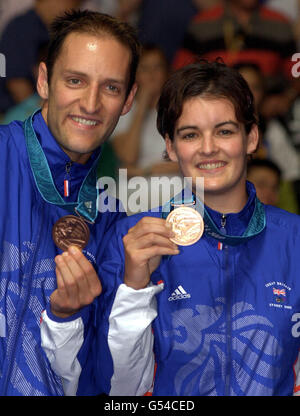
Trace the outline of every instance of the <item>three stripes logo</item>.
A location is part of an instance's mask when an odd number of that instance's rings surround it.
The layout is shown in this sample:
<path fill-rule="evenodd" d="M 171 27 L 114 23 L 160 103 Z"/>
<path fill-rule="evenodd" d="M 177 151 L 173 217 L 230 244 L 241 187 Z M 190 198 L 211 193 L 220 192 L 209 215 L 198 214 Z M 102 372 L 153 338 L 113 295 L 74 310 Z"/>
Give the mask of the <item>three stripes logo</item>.
<path fill-rule="evenodd" d="M 192 297 L 191 296 L 189 293 L 188 294 L 180 284 L 171 295 L 168 299 L 168 301 L 173 301 L 188 298 Z"/>

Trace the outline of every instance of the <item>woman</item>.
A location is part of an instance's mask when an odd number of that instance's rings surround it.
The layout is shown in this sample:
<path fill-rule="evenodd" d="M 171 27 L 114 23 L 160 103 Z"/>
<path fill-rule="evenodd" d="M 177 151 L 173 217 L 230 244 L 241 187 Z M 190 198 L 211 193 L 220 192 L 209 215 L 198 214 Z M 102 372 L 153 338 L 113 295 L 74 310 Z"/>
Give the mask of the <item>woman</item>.
<path fill-rule="evenodd" d="M 300 259 L 298 254 L 300 221 L 297 216 L 271 206 L 265 206 L 258 201 L 253 184 L 246 182 L 247 157 L 257 149 L 258 133 L 252 95 L 245 81 L 237 71 L 219 63 L 200 62 L 183 68 L 173 74 L 165 84 L 158 106 L 158 128 L 165 141 L 169 158 L 178 163 L 184 177 L 192 177 L 193 201 L 187 201 L 176 198 L 160 212 L 149 212 L 128 217 L 118 223 L 107 247 L 105 260 L 98 272 L 104 289 L 98 303 L 99 319 L 97 328 L 96 357 L 92 360 L 97 384 L 112 395 L 142 395 L 152 388 L 155 395 L 292 395 L 296 381 L 300 328 L 300 283 L 299 279 Z M 191 208 L 199 206 L 196 185 L 198 177 L 204 178 L 205 228 L 202 238 L 190 245 L 178 246 L 173 241 L 174 233 L 164 218 L 177 209 L 176 205 L 187 205 Z"/>
<path fill-rule="evenodd" d="M 300 290 L 298 275 L 300 264 L 296 251 L 300 241 L 298 217 L 270 206 L 263 206 L 256 198 L 254 186 L 246 182 L 246 158 L 257 149 L 258 132 L 252 95 L 246 83 L 238 73 L 222 64 L 204 62 L 183 68 L 171 76 L 164 88 L 158 106 L 158 128 L 165 141 L 170 160 L 178 162 L 184 177 L 204 178 L 205 233 L 194 245 L 177 247 L 170 241 L 171 231 L 160 214 L 148 213 L 125 219 L 119 223 L 107 253 L 107 260 L 99 274 L 104 285 L 116 274 L 120 283 L 109 319 L 108 345 L 112 353 L 114 372 L 111 382 L 111 394 L 143 394 L 152 383 L 154 356 L 145 356 L 146 346 L 151 350 L 151 323 L 153 319 L 154 354 L 157 365 L 153 393 L 157 395 L 289 395 L 293 393 L 294 379 L 293 366 L 298 357 L 299 337 L 297 322 L 300 309 Z M 156 312 L 154 293 L 157 300 L 157 317 Z M 218 229 L 212 233 L 213 225 Z"/>

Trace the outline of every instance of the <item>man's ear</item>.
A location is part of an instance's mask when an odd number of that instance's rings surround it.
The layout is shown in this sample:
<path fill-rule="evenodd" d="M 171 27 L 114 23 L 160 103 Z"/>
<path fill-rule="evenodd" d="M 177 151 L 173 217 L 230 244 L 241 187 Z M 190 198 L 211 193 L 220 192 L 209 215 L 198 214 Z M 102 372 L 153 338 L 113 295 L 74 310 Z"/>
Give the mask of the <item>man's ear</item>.
<path fill-rule="evenodd" d="M 128 95 L 124 105 L 122 111 L 121 115 L 123 115 L 127 114 L 130 110 L 132 106 L 137 90 L 137 88 L 138 88 L 136 83 L 134 83 Z"/>
<path fill-rule="evenodd" d="M 43 62 L 42 61 L 39 65 L 38 71 L 37 86 L 37 90 L 40 96 L 43 100 L 47 100 L 48 98 L 49 91 L 48 82 L 48 77 L 46 64 Z"/>
<path fill-rule="evenodd" d="M 255 123 L 252 127 L 250 132 L 247 137 L 247 153 L 248 155 L 253 153 L 257 150 L 259 143 L 259 134 L 258 127 Z"/>
<path fill-rule="evenodd" d="M 172 141 L 168 135 L 168 134 L 165 136 L 166 150 L 171 161 L 176 162 L 178 162 L 178 160 L 175 149 L 174 150 L 174 145 Z"/>

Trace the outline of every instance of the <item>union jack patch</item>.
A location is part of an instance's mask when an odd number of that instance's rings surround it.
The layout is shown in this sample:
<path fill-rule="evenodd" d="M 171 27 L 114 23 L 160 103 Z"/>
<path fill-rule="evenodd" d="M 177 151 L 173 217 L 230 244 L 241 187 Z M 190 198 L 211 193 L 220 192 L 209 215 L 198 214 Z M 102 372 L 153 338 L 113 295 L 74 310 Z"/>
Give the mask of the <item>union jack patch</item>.
<path fill-rule="evenodd" d="M 273 294 L 276 295 L 280 296 L 281 295 L 285 297 L 286 297 L 286 291 L 285 289 L 281 289 L 273 288 Z"/>

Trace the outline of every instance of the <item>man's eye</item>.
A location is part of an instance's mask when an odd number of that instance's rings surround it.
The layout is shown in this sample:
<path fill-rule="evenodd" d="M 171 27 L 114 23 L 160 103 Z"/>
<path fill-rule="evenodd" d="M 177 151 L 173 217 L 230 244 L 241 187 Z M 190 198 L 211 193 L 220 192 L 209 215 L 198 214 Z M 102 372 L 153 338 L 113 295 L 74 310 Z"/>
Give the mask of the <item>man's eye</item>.
<path fill-rule="evenodd" d="M 119 93 L 120 90 L 119 89 L 117 86 L 113 85 L 112 86 L 111 84 L 107 86 L 108 90 L 113 93 Z"/>
<path fill-rule="evenodd" d="M 78 79 L 69 79 L 69 84 L 74 85 L 78 85 L 82 82 Z"/>

